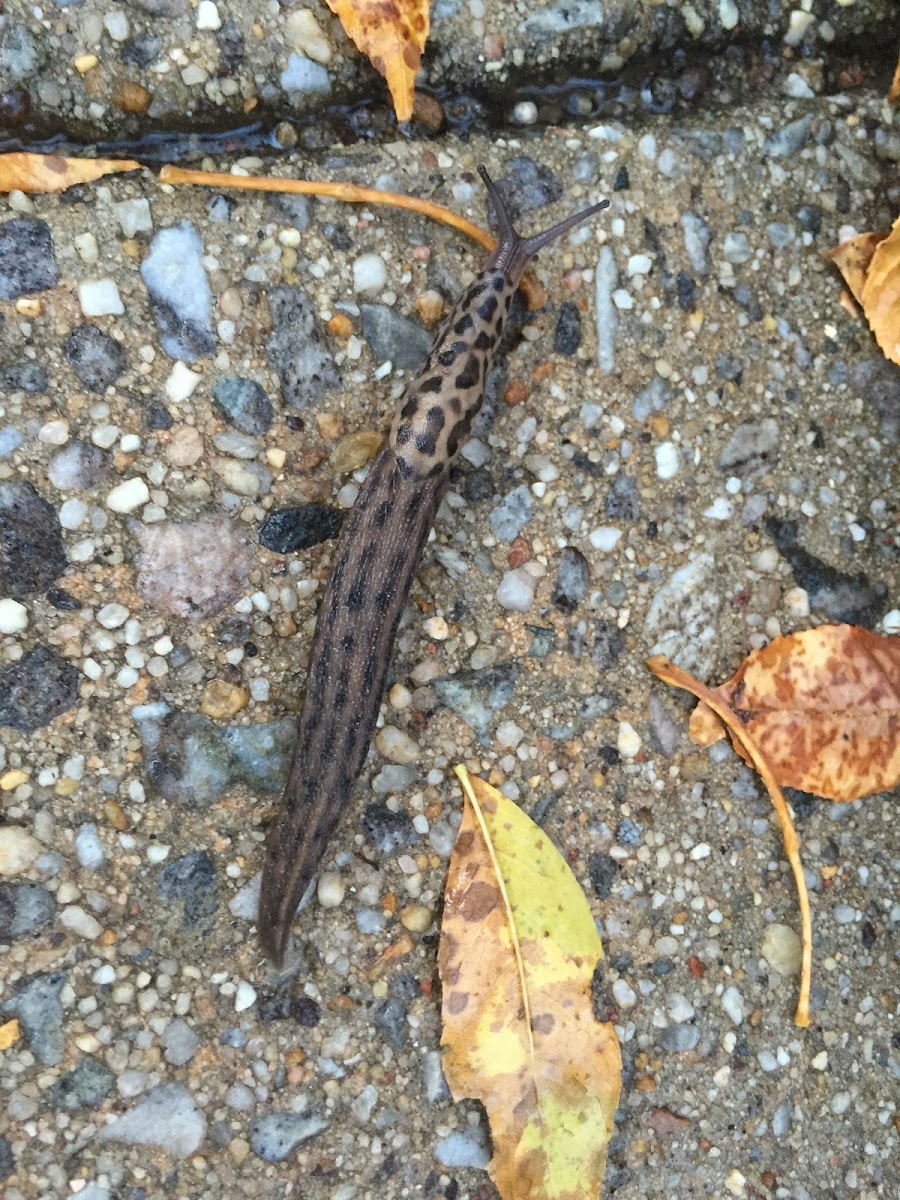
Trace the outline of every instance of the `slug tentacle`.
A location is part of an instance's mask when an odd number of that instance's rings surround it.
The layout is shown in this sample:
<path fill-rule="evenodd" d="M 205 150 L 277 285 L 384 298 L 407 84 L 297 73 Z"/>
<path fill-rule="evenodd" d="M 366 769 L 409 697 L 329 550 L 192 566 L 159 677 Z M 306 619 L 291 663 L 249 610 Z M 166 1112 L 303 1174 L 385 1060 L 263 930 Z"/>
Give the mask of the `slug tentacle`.
<path fill-rule="evenodd" d="M 545 232 L 524 240 L 516 232 L 503 200 L 483 167 L 479 167 L 498 216 L 499 242 L 484 269 L 464 293 L 441 328 L 422 369 L 403 394 L 387 440 L 377 456 L 342 531 L 315 630 L 297 744 L 280 812 L 269 838 L 261 886 L 258 927 L 262 947 L 275 964 L 282 964 L 295 908 L 315 872 L 351 794 L 375 728 L 393 644 L 418 563 L 448 483 L 450 464 L 469 432 L 484 399 L 484 383 L 505 324 L 513 296 L 528 260 L 550 241 L 608 205 L 606 200 L 558 223 Z"/>

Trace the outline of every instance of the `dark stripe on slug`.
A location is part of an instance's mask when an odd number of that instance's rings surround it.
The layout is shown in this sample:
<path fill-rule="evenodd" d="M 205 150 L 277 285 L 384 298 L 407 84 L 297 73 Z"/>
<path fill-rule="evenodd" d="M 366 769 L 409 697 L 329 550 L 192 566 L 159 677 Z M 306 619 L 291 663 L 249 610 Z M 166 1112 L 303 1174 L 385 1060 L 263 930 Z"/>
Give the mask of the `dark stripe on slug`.
<path fill-rule="evenodd" d="M 431 430 L 439 433 L 444 427 L 446 420 L 445 414 L 441 406 L 436 405 L 428 409 L 426 416 L 426 422 Z"/>
<path fill-rule="evenodd" d="M 470 313 L 466 312 L 454 326 L 454 334 L 461 335 L 469 331 L 474 326 L 474 321 Z"/>
<path fill-rule="evenodd" d="M 375 523 L 378 528 L 382 528 L 391 512 L 393 507 L 393 502 L 389 499 L 383 501 L 378 505 L 374 515 Z"/>
<path fill-rule="evenodd" d="M 365 597 L 366 585 L 364 579 L 357 578 L 348 593 L 346 602 L 348 610 L 357 611 L 362 608 Z"/>
<path fill-rule="evenodd" d="M 408 424 L 403 424 L 398 427 L 395 437 L 395 440 L 398 445 L 404 445 L 409 441 L 412 436 L 412 427 Z"/>
<path fill-rule="evenodd" d="M 466 362 L 464 369 L 455 379 L 455 386 L 463 390 L 467 390 L 478 384 L 480 376 L 479 361 L 475 355 L 470 355 Z"/>
<path fill-rule="evenodd" d="M 392 589 L 385 588 L 377 593 L 375 600 L 376 607 L 382 616 L 386 613 L 390 605 L 393 593 Z"/>
<path fill-rule="evenodd" d="M 417 387 L 417 391 L 421 393 L 435 393 L 440 391 L 443 386 L 443 379 L 439 376 L 433 376 L 426 379 Z M 413 399 L 406 405 L 402 411 L 402 416 L 410 416 L 415 410 L 416 401 Z M 406 411 L 411 408 L 411 412 Z"/>
<path fill-rule="evenodd" d="M 355 636 L 351 633 L 343 635 L 342 644 L 342 649 L 345 654 L 350 654 L 353 652 L 355 641 Z"/>
<path fill-rule="evenodd" d="M 377 657 L 374 648 L 369 653 L 366 658 L 364 666 L 364 683 L 367 691 L 371 691 L 374 685 L 375 675 L 377 664 Z"/>
<path fill-rule="evenodd" d="M 484 329 L 478 335 L 474 344 L 474 348 L 479 351 L 484 351 L 489 350 L 493 343 L 493 336 Z"/>
<path fill-rule="evenodd" d="M 498 308 L 498 301 L 496 296 L 491 295 L 478 307 L 478 315 L 484 321 L 488 322 L 492 320 Z M 507 297 L 507 305 L 509 299 Z"/>
<path fill-rule="evenodd" d="M 436 438 L 434 434 L 428 433 L 418 433 L 415 438 L 415 444 L 417 451 L 429 457 L 434 456 L 436 449 Z"/>
<path fill-rule="evenodd" d="M 447 367 L 452 366 L 462 353 L 468 349 L 468 342 L 459 340 L 453 342 L 449 347 L 438 355 L 438 361 L 442 366 Z"/>
<path fill-rule="evenodd" d="M 405 457 L 397 455 L 396 459 L 397 469 L 401 479 L 407 482 L 413 476 L 413 468 Z"/>

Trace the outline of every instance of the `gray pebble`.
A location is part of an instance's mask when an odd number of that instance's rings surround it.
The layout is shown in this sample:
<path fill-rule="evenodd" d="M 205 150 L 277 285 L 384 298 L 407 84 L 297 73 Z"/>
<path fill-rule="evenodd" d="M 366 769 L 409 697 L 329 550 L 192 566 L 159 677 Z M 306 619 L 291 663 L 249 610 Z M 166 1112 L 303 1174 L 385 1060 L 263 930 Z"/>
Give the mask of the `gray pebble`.
<path fill-rule="evenodd" d="M 433 686 L 441 702 L 453 711 L 483 739 L 487 739 L 492 714 L 505 707 L 511 700 L 520 671 L 519 665 L 513 661 L 480 670 L 462 671 L 454 675 L 433 681 Z"/>
<path fill-rule="evenodd" d="M 669 385 L 659 376 L 654 376 L 651 382 L 636 395 L 632 408 L 632 414 L 636 421 L 643 422 L 653 413 L 662 411 L 671 399 L 672 391 Z"/>
<path fill-rule="evenodd" d="M 635 521 L 639 519 L 641 512 L 636 483 L 635 479 L 625 474 L 619 474 L 614 479 L 605 499 L 605 509 L 608 519 L 616 521 Z"/>
<path fill-rule="evenodd" d="M 288 1157 L 299 1145 L 324 1131 L 328 1126 L 328 1120 L 321 1116 L 308 1114 L 304 1115 L 285 1112 L 276 1112 L 257 1119 L 252 1125 L 250 1135 L 250 1143 L 253 1150 L 260 1158 L 270 1162 L 279 1162 Z"/>
<path fill-rule="evenodd" d="M 32 1053 L 44 1066 L 54 1066 L 63 1059 L 63 1011 L 59 997 L 66 980 L 64 972 L 31 975 L 0 1008 L 4 1015 L 17 1018 L 23 1029 Z"/>
<path fill-rule="evenodd" d="M 0 392 L 13 392 L 20 391 L 30 394 L 40 394 L 46 392 L 49 386 L 49 378 L 45 369 L 39 363 L 26 359 L 20 362 L 8 365 L 0 369 Z"/>
<path fill-rule="evenodd" d="M 18 661 L 0 670 L 0 725 L 6 725 L 26 733 L 33 733 L 76 705 L 81 676 L 74 665 L 46 646 L 38 645 L 28 652 Z"/>
<path fill-rule="evenodd" d="M 443 1166 L 451 1168 L 464 1168 L 485 1169 L 490 1161 L 491 1152 L 485 1132 L 481 1129 L 469 1128 L 463 1131 L 456 1131 L 439 1140 L 434 1147 L 434 1156 Z"/>
<path fill-rule="evenodd" d="M 157 879 L 157 892 L 160 900 L 182 906 L 181 929 L 187 931 L 196 929 L 205 923 L 219 908 L 218 886 L 214 862 L 211 855 L 207 851 L 194 850 L 169 863 L 161 870 Z"/>
<path fill-rule="evenodd" d="M 658 1043 L 662 1048 L 671 1052 L 686 1052 L 695 1049 L 698 1043 L 700 1030 L 695 1026 L 689 1025 L 672 1025 L 660 1030 L 658 1037 Z"/>
<path fill-rule="evenodd" d="M 381 854 L 392 854 L 398 849 L 413 844 L 419 838 L 406 812 L 392 812 L 383 801 L 367 805 L 361 823 L 368 843 Z"/>
<path fill-rule="evenodd" d="M 611 622 L 604 620 L 597 620 L 594 624 L 594 644 L 592 652 L 593 661 L 599 671 L 610 671 L 615 667 L 625 647 L 626 641 L 624 632 Z"/>
<path fill-rule="evenodd" d="M 103 1127 L 97 1136 L 102 1140 L 132 1145 L 148 1145 L 157 1146 L 177 1158 L 187 1158 L 195 1154 L 206 1134 L 206 1119 L 186 1089 L 179 1084 L 165 1083 L 153 1088 L 140 1098 L 135 1107 L 111 1124 Z"/>
<path fill-rule="evenodd" d="M 372 785 L 373 791 L 377 794 L 388 794 L 403 791 L 410 786 L 415 778 L 416 770 L 412 765 L 386 764 L 375 778 Z"/>
<path fill-rule="evenodd" d="M 726 234 L 723 243 L 723 255 L 727 262 L 734 264 L 740 264 L 748 261 L 752 254 L 752 248 L 746 234 L 738 230 L 738 232 L 730 232 Z"/>
<path fill-rule="evenodd" d="M 216 345 L 211 326 L 212 294 L 203 261 L 204 247 L 199 234 L 190 222 L 182 220 L 179 224 L 160 231 L 151 241 L 150 252 L 141 264 L 140 274 L 150 294 L 153 316 L 160 330 L 162 347 L 170 357 L 190 362 L 214 354 Z"/>
<path fill-rule="evenodd" d="M 48 465 L 48 478 L 53 486 L 63 491 L 84 490 L 100 486 L 106 479 L 109 473 L 109 465 L 106 457 L 100 448 L 74 438 L 52 457 Z"/>
<path fill-rule="evenodd" d="M 780 442 L 780 429 L 777 421 L 773 418 L 764 418 L 760 420 L 745 422 L 738 426 L 719 458 L 719 467 L 724 470 L 740 473 L 758 469 L 764 464 L 768 467 L 773 461 Z"/>
<path fill-rule="evenodd" d="M 563 193 L 562 185 L 556 175 L 547 167 L 526 156 L 511 160 L 508 164 L 505 175 L 496 180 L 496 185 L 504 200 L 514 221 L 524 212 L 540 208 L 559 200 Z M 493 217 L 493 207 L 489 204 L 489 216 Z"/>
<path fill-rule="evenodd" d="M 226 421 L 243 433 L 250 435 L 261 435 L 267 432 L 271 426 L 274 416 L 274 411 L 271 403 L 260 384 L 252 380 L 229 376 L 218 381 L 213 389 L 213 399 L 216 406 Z"/>
<path fill-rule="evenodd" d="M 0 885 L 0 941 L 10 941 L 33 933 L 52 919 L 55 911 L 54 899 L 51 893 L 41 885 L 29 883 L 18 884 L 3 882 Z"/>
<path fill-rule="evenodd" d="M 142 525 L 138 531 L 142 551 L 137 559 L 137 589 L 148 603 L 158 610 L 178 617 L 197 620 L 211 616 L 240 596 L 255 560 L 239 527 L 224 517 L 177 523 L 169 521 L 151 525 Z"/>
<path fill-rule="evenodd" d="M 331 355 L 322 343 L 313 306 L 305 292 L 298 287 L 282 285 L 271 288 L 268 294 L 272 325 L 272 331 L 267 346 L 269 362 L 279 377 L 281 392 L 284 402 L 293 408 L 303 408 L 320 400 L 323 392 L 337 387 L 340 381 Z"/>
<path fill-rule="evenodd" d="M 416 370 L 421 366 L 431 346 L 433 335 L 419 323 L 404 316 L 392 308 L 379 304 L 363 304 L 361 308 L 363 335 L 378 363 L 391 361 L 395 369 Z"/>
<path fill-rule="evenodd" d="M 108 333 L 91 323 L 84 323 L 75 327 L 66 339 L 64 346 L 65 355 L 85 390 L 96 393 L 102 393 L 118 379 L 125 367 L 125 354 L 119 343 Z"/>
<path fill-rule="evenodd" d="M 709 271 L 708 248 L 712 236 L 711 231 L 704 219 L 692 211 L 683 213 L 681 219 L 686 251 L 693 270 L 702 278 L 706 277 Z"/>
<path fill-rule="evenodd" d="M 582 553 L 573 547 L 565 547 L 562 552 L 551 596 L 551 601 L 555 607 L 566 613 L 572 613 L 583 599 L 590 583 L 590 569 L 587 560 Z"/>
<path fill-rule="evenodd" d="M 532 493 L 526 485 L 520 485 L 508 493 L 503 500 L 489 515 L 489 523 L 494 534 L 499 540 L 511 542 L 518 536 L 532 515 Z"/>
<path fill-rule="evenodd" d="M 406 1043 L 408 1034 L 407 1013 L 406 1005 L 397 997 L 391 997 L 376 1006 L 374 1013 L 374 1023 L 381 1031 L 389 1045 L 397 1049 L 402 1048 Z"/>
<path fill-rule="evenodd" d="M 787 124 L 767 139 L 763 148 L 764 156 L 777 158 L 790 157 L 796 154 L 805 143 L 814 119 L 814 114 L 808 113 L 798 119 Z"/>
<path fill-rule="evenodd" d="M 0 300 L 14 300 L 22 296 L 52 288 L 58 283 L 59 275 L 54 257 L 50 227 L 44 221 L 30 218 L 19 218 L 0 223 Z"/>
<path fill-rule="evenodd" d="M 102 867 L 105 861 L 105 854 L 98 833 L 96 823 L 83 823 L 79 829 L 74 842 L 77 858 L 82 867 L 92 871 L 97 871 Z"/>
<path fill-rule="evenodd" d="M 177 1067 L 184 1066 L 193 1057 L 200 1045 L 200 1039 L 193 1029 L 182 1019 L 177 1017 L 168 1024 L 161 1037 L 166 1062 Z"/>
<path fill-rule="evenodd" d="M 46 589 L 66 568 L 67 560 L 55 509 L 26 481 L 14 479 L 0 482 L 0 589 L 3 595 L 19 599 Z"/>
<path fill-rule="evenodd" d="M 72 1070 L 62 1076 L 53 1087 L 51 1091 L 51 1101 L 55 1107 L 70 1111 L 82 1108 L 97 1108 L 115 1086 L 115 1074 L 101 1061 L 90 1056 L 84 1056 Z"/>

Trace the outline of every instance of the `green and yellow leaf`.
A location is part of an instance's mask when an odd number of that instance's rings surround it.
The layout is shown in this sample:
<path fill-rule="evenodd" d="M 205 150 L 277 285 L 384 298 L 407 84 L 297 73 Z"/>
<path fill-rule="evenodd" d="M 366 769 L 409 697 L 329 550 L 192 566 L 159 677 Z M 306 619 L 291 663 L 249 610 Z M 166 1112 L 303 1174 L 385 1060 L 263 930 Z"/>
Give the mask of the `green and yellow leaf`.
<path fill-rule="evenodd" d="M 462 768 L 456 768 L 465 794 L 464 814 L 448 874 L 439 956 L 443 996 L 444 1071 L 454 1098 L 472 1097 L 485 1103 L 495 1151 L 488 1170 L 504 1200 L 596 1200 L 601 1186 L 621 1083 L 621 1057 L 613 1025 L 596 1021 L 592 1011 L 591 979 L 603 951 L 590 908 L 574 876 L 546 834 L 506 797 Z"/>

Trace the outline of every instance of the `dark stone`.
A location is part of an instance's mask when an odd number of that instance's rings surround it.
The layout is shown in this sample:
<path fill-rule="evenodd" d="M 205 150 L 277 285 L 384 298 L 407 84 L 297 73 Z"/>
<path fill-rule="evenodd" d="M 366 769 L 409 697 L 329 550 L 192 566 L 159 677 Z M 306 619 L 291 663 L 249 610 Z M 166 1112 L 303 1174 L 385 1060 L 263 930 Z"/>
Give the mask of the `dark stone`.
<path fill-rule="evenodd" d="M 147 14 L 154 17 L 173 19 L 186 11 L 188 0 L 133 0 L 134 5 L 142 10 Z"/>
<path fill-rule="evenodd" d="M 47 391 L 49 384 L 49 378 L 45 369 L 36 362 L 27 359 L 0 369 L 0 393 L 5 391 L 12 392 L 20 391 L 30 394 L 41 394 Z"/>
<path fill-rule="evenodd" d="M 275 510 L 268 515 L 259 532 L 259 543 L 271 551 L 284 554 L 311 547 L 336 537 L 340 531 L 345 515 L 339 510 L 327 504 L 313 502 L 306 504 Z"/>
<path fill-rule="evenodd" d="M 639 824 L 629 819 L 623 819 L 617 824 L 616 833 L 616 840 L 621 845 L 634 848 L 641 844 L 642 832 L 642 826 Z"/>
<path fill-rule="evenodd" d="M 7 1179 L 16 1171 L 16 1164 L 11 1145 L 8 1139 L 4 1136 L 0 1135 L 0 1181 Z"/>
<path fill-rule="evenodd" d="M 271 288 L 268 295 L 272 324 L 272 330 L 267 346 L 269 362 L 278 375 L 283 399 L 290 407 L 303 408 L 321 399 L 323 392 L 339 386 L 340 381 L 331 355 L 322 344 L 313 306 L 306 294 L 298 287 L 282 285 Z"/>
<path fill-rule="evenodd" d="M 742 382 L 743 370 L 743 364 L 734 356 L 724 352 L 716 357 L 715 366 L 717 374 L 721 379 L 738 384 Z"/>
<path fill-rule="evenodd" d="M 618 171 L 613 184 L 613 191 L 616 192 L 630 189 L 630 180 L 628 171 L 625 166 L 621 166 Z"/>
<path fill-rule="evenodd" d="M 0 126 L 8 128 L 18 126 L 27 120 L 31 110 L 31 100 L 29 92 L 25 88 L 17 87 L 0 93 Z"/>
<path fill-rule="evenodd" d="M 746 313 L 750 321 L 757 322 L 763 319 L 763 309 L 756 290 L 741 282 L 732 289 L 731 294 L 734 300 Z"/>
<path fill-rule="evenodd" d="M 483 468 L 477 468 L 464 474 L 461 480 L 461 492 L 470 504 L 477 504 L 492 498 L 495 493 L 494 479 L 491 473 Z"/>
<path fill-rule="evenodd" d="M 397 1049 L 402 1048 L 406 1043 L 408 1030 L 406 1005 L 397 997 L 392 997 L 377 1005 L 374 1014 L 374 1023 L 380 1029 L 389 1045 Z"/>
<path fill-rule="evenodd" d="M 225 420 L 240 431 L 249 435 L 263 435 L 271 428 L 274 415 L 273 407 L 265 392 L 258 382 L 237 377 L 225 377 L 217 382 L 212 393 L 214 403 Z"/>
<path fill-rule="evenodd" d="M 598 852 L 591 852 L 588 858 L 588 871 L 591 884 L 597 897 L 604 900 L 609 898 L 612 886 L 619 869 L 617 862 L 604 853 Z"/>
<path fill-rule="evenodd" d="M 318 1003 L 304 994 L 293 998 L 291 1006 L 291 1015 L 302 1027 L 313 1028 L 321 1022 L 321 1009 Z"/>
<path fill-rule="evenodd" d="M 29 883 L 18 884 L 3 882 L 0 886 L 0 940 L 8 941 L 34 933 L 53 918 L 55 909 L 53 895 L 41 885 Z"/>
<path fill-rule="evenodd" d="M 161 36 L 156 34 L 144 33 L 126 42 L 121 52 L 121 59 L 124 64 L 141 68 L 145 68 L 155 62 L 158 58 L 163 46 L 163 40 Z"/>
<path fill-rule="evenodd" d="M 26 733 L 33 733 L 73 707 L 77 703 L 80 674 L 76 667 L 46 646 L 39 645 L 27 652 L 19 661 L 0 670 L 0 726 L 8 726 Z"/>
<path fill-rule="evenodd" d="M 618 474 L 615 478 L 606 497 L 605 506 L 606 515 L 610 520 L 631 521 L 639 520 L 641 512 L 636 483 L 633 477 L 623 474 Z"/>
<path fill-rule="evenodd" d="M 219 898 L 215 866 L 212 856 L 207 851 L 193 850 L 163 867 L 157 879 L 157 892 L 161 900 L 183 904 L 181 930 L 195 930 L 206 922 L 218 910 Z"/>
<path fill-rule="evenodd" d="M 883 584 L 871 584 L 864 572 L 852 576 L 831 566 L 798 544 L 796 522 L 769 518 L 764 527 L 781 555 L 788 562 L 797 583 L 806 590 L 812 608 L 824 613 L 834 621 L 873 627 L 884 612 L 887 598 L 887 590 Z"/>
<path fill-rule="evenodd" d="M 572 302 L 564 302 L 560 308 L 554 338 L 554 348 L 557 353 L 569 356 L 574 355 L 580 347 L 581 341 L 581 317 L 580 312 L 576 304 Z"/>
<path fill-rule="evenodd" d="M 60 611 L 72 612 L 77 611 L 81 608 L 81 603 L 77 599 L 64 589 L 56 587 L 51 587 L 47 592 L 46 597 L 48 601 L 52 606 Z"/>
<path fill-rule="evenodd" d="M 420 982 L 415 974 L 407 971 L 396 975 L 390 982 L 389 989 L 391 994 L 403 1002 L 407 1004 L 418 998 L 421 994 Z"/>
<path fill-rule="evenodd" d="M 525 212 L 546 206 L 560 199 L 563 194 L 563 187 L 554 172 L 529 157 L 524 156 L 509 161 L 505 175 L 495 182 L 514 223 Z M 490 201 L 488 205 L 490 223 L 495 226 L 497 219 Z"/>
<path fill-rule="evenodd" d="M 18 599 L 47 589 L 66 568 L 67 561 L 56 511 L 28 482 L 14 479 L 0 482 L 0 588 L 4 595 Z"/>
<path fill-rule="evenodd" d="M 51 230 L 45 221 L 32 218 L 16 218 L 0 224 L 0 300 L 13 300 L 25 295 L 49 289 L 57 284 L 59 276 L 53 253 Z"/>
<path fill-rule="evenodd" d="M 665 957 L 661 957 L 653 961 L 651 968 L 651 972 L 658 977 L 664 977 L 671 973 L 675 970 L 675 964 L 672 959 Z"/>
<path fill-rule="evenodd" d="M 590 570 L 588 562 L 584 555 L 573 547 L 566 547 L 562 552 L 551 596 L 551 601 L 555 607 L 566 613 L 572 613 L 586 594 L 590 581 Z"/>
<path fill-rule="evenodd" d="M 361 309 L 363 335 L 379 363 L 390 360 L 396 369 L 417 370 L 425 360 L 434 339 L 433 334 L 417 322 L 398 313 L 395 309 L 379 304 L 362 304 Z"/>
<path fill-rule="evenodd" d="M 289 984 L 267 992 L 259 991 L 256 1003 L 256 1012 L 260 1021 L 266 1024 L 288 1019 L 290 1015 L 292 997 L 291 986 Z"/>
<path fill-rule="evenodd" d="M 245 60 L 245 43 L 243 35 L 239 26 L 233 19 L 228 18 L 222 24 L 219 30 L 214 33 L 219 48 L 221 59 L 222 74 L 229 76 L 236 74 Z"/>
<path fill-rule="evenodd" d="M 609 976 L 608 962 L 602 957 L 597 963 L 592 976 L 591 987 L 592 1012 L 596 1020 L 602 1023 L 608 1023 L 616 1020 L 618 1016 L 618 1011 L 612 991 L 612 982 Z"/>
<path fill-rule="evenodd" d="M 687 313 L 695 312 L 696 305 L 696 285 L 692 277 L 681 270 L 676 277 L 676 291 L 678 304 L 681 310 Z"/>
<path fill-rule="evenodd" d="M 41 1064 L 54 1067 L 63 1058 L 63 1011 L 59 997 L 67 976 L 62 972 L 31 975 L 21 984 L 16 992 L 0 1006 L 1 1014 L 18 1019 L 24 1031 L 30 1049 Z"/>
<path fill-rule="evenodd" d="M 411 845 L 419 838 L 408 815 L 403 812 L 392 812 L 383 801 L 378 801 L 366 806 L 361 822 L 367 842 L 380 853 L 387 855 L 394 853 L 397 849 Z"/>
<path fill-rule="evenodd" d="M 162 431 L 171 428 L 175 420 L 162 403 L 157 400 L 151 400 L 146 403 L 144 410 L 144 422 L 146 429 L 150 432 Z"/>
<path fill-rule="evenodd" d="M 783 791 L 794 812 L 795 818 L 799 821 L 803 821 L 809 818 L 815 810 L 819 798 L 812 794 L 786 786 L 783 786 Z"/>
<path fill-rule="evenodd" d="M 603 746 L 598 749 L 598 757 L 608 766 L 616 766 L 621 764 L 621 756 L 617 748 L 612 746 Z"/>
<path fill-rule="evenodd" d="M 556 640 L 556 634 L 553 629 L 538 626 L 527 623 L 525 627 L 531 636 L 531 640 L 527 652 L 527 656 L 532 658 L 543 659 L 549 656 L 554 647 Z"/>
<path fill-rule="evenodd" d="M 695 1049 L 699 1040 L 700 1032 L 696 1026 L 685 1024 L 678 1024 L 669 1026 L 659 1031 L 657 1041 L 661 1048 L 671 1052 L 687 1052 Z"/>
<path fill-rule="evenodd" d="M 115 1082 L 115 1074 L 106 1065 L 96 1058 L 85 1056 L 72 1070 L 61 1077 L 51 1090 L 51 1103 L 57 1108 L 72 1111 L 82 1108 L 97 1108 L 113 1089 Z"/>
<path fill-rule="evenodd" d="M 119 343 L 110 335 L 94 324 L 84 323 L 74 328 L 66 340 L 64 346 L 65 355 L 85 389 L 91 392 L 102 393 L 119 377 L 125 366 L 125 355 Z"/>
<path fill-rule="evenodd" d="M 817 204 L 803 204 L 794 215 L 798 225 L 804 231 L 816 235 L 821 231 L 823 215 L 823 209 Z"/>

